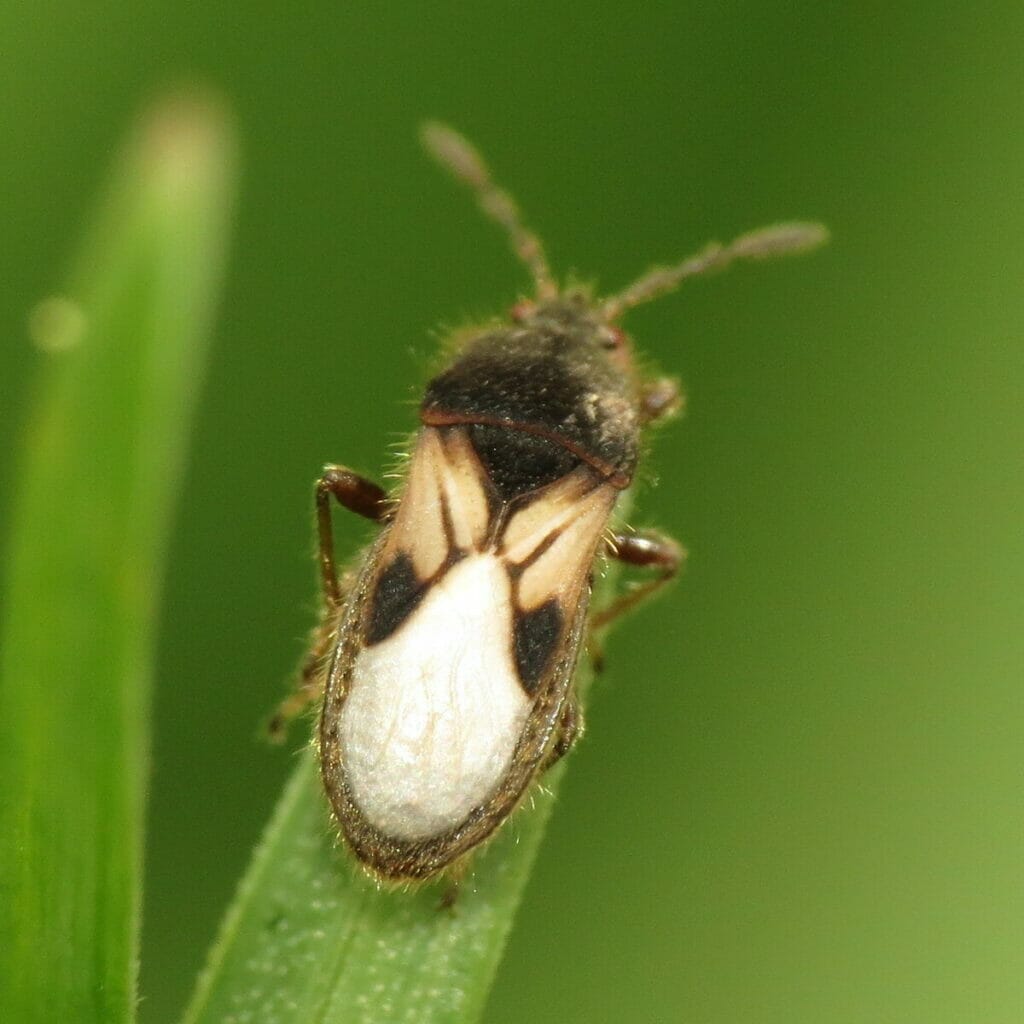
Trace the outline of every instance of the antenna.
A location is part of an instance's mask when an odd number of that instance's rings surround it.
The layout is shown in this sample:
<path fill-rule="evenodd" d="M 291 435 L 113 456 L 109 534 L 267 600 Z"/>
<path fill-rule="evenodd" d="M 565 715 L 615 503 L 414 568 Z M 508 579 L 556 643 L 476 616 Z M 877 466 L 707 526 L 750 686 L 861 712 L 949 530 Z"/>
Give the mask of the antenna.
<path fill-rule="evenodd" d="M 814 223 L 789 222 L 765 227 L 740 236 L 726 246 L 713 242 L 701 252 L 673 266 L 654 268 L 618 294 L 604 300 L 601 306 L 602 316 L 607 320 L 614 320 L 630 309 L 650 301 L 676 288 L 685 280 L 711 270 L 723 269 L 734 261 L 744 259 L 761 260 L 807 252 L 825 243 L 829 237 L 827 229 L 822 225 Z"/>
<path fill-rule="evenodd" d="M 557 297 L 558 292 L 540 239 L 522 223 L 519 209 L 511 195 L 494 182 L 489 168 L 478 152 L 462 135 L 443 123 L 432 121 L 422 124 L 420 136 L 424 147 L 434 159 L 476 194 L 479 206 L 487 217 L 505 229 L 515 254 L 526 266 L 532 275 L 538 300 L 545 301 Z"/>

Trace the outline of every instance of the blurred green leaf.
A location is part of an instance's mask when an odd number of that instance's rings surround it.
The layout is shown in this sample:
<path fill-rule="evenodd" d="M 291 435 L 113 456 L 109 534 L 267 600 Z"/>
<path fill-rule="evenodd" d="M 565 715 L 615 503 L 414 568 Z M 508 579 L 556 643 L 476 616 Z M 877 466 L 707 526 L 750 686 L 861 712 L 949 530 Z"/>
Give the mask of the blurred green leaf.
<path fill-rule="evenodd" d="M 191 95 L 162 103 L 145 118 L 125 150 L 75 264 L 66 294 L 40 303 L 29 326 L 37 344 L 49 353 L 27 434 L 6 567 L 0 654 L 0 778 L 0 1020 L 15 1022 L 114 1022 L 134 1019 L 152 644 L 161 570 L 190 414 L 201 383 L 203 359 L 222 264 L 233 165 L 230 132 L 220 109 Z"/>

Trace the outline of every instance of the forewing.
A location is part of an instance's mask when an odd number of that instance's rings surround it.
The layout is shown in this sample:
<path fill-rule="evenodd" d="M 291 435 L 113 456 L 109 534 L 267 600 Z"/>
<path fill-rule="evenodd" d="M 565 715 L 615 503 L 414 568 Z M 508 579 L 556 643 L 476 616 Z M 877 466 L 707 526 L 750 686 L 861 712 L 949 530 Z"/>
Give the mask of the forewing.
<path fill-rule="evenodd" d="M 506 504 L 497 500 L 465 427 L 428 428 L 421 430 L 397 513 L 370 553 L 344 617 L 329 677 L 321 725 L 322 761 L 325 785 L 342 828 L 359 857 L 381 875 L 425 878 L 479 843 L 515 808 L 553 742 L 571 683 L 584 626 L 592 565 L 618 491 L 584 463 L 556 482 Z M 348 698 L 353 715 L 344 718 Z"/>

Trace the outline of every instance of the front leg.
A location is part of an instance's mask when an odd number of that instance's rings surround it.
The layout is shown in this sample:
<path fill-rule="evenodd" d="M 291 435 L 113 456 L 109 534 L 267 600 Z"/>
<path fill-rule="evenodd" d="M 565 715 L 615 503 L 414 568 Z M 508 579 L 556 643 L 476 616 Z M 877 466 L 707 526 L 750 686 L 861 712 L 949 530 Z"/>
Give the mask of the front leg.
<path fill-rule="evenodd" d="M 333 644 L 342 605 L 354 581 L 354 576 L 346 576 L 339 582 L 335 561 L 331 509 L 331 497 L 347 509 L 378 523 L 386 520 L 389 510 L 386 492 L 373 482 L 360 476 L 343 466 L 327 465 L 316 484 L 315 501 L 318 529 L 318 555 L 325 605 L 320 623 L 314 632 L 312 642 L 293 693 L 283 700 L 267 724 L 267 732 L 273 742 L 283 741 L 288 723 L 321 697 L 323 690 L 323 664 Z"/>
<path fill-rule="evenodd" d="M 342 599 L 335 565 L 331 507 L 331 495 L 341 505 L 350 511 L 378 523 L 385 521 L 389 512 L 386 492 L 375 483 L 340 465 L 327 465 L 316 486 L 316 506 L 318 526 L 319 558 L 325 600 L 333 607 L 339 606 Z"/>

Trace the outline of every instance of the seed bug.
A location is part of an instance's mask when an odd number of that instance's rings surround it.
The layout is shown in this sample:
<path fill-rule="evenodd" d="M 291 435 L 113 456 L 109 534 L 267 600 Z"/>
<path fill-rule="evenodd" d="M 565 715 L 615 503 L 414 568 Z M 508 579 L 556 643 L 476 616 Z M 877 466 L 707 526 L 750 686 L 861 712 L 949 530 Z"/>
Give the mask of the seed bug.
<path fill-rule="evenodd" d="M 825 240 L 824 228 L 808 223 L 779 224 L 712 246 L 674 266 L 654 269 L 610 298 L 594 299 L 586 288 L 558 286 L 541 244 L 474 148 L 450 127 L 431 122 L 421 132 L 428 153 L 474 193 L 485 215 L 504 229 L 515 253 L 533 277 L 534 295 L 516 305 L 508 317 L 460 335 L 454 357 L 426 386 L 408 468 L 395 496 L 342 466 L 328 465 L 316 486 L 316 505 L 324 610 L 298 693 L 283 704 L 275 721 L 278 728 L 308 700 L 322 699 L 317 738 L 322 780 L 341 833 L 357 859 L 379 880 L 424 880 L 459 865 L 511 815 L 538 776 L 570 749 L 582 726 L 572 679 L 587 636 L 650 596 L 676 573 L 683 551 L 673 540 L 655 533 L 611 532 L 609 526 L 617 501 L 634 479 L 643 429 L 676 409 L 679 393 L 671 379 L 645 380 L 634 364 L 631 340 L 617 323 L 626 312 L 677 287 L 682 281 L 741 259 L 757 259 L 809 250 Z M 335 564 L 331 511 L 333 501 L 382 527 L 357 568 L 339 577 Z M 593 612 L 588 609 L 595 562 L 610 557 L 653 572 L 648 581 Z"/>

